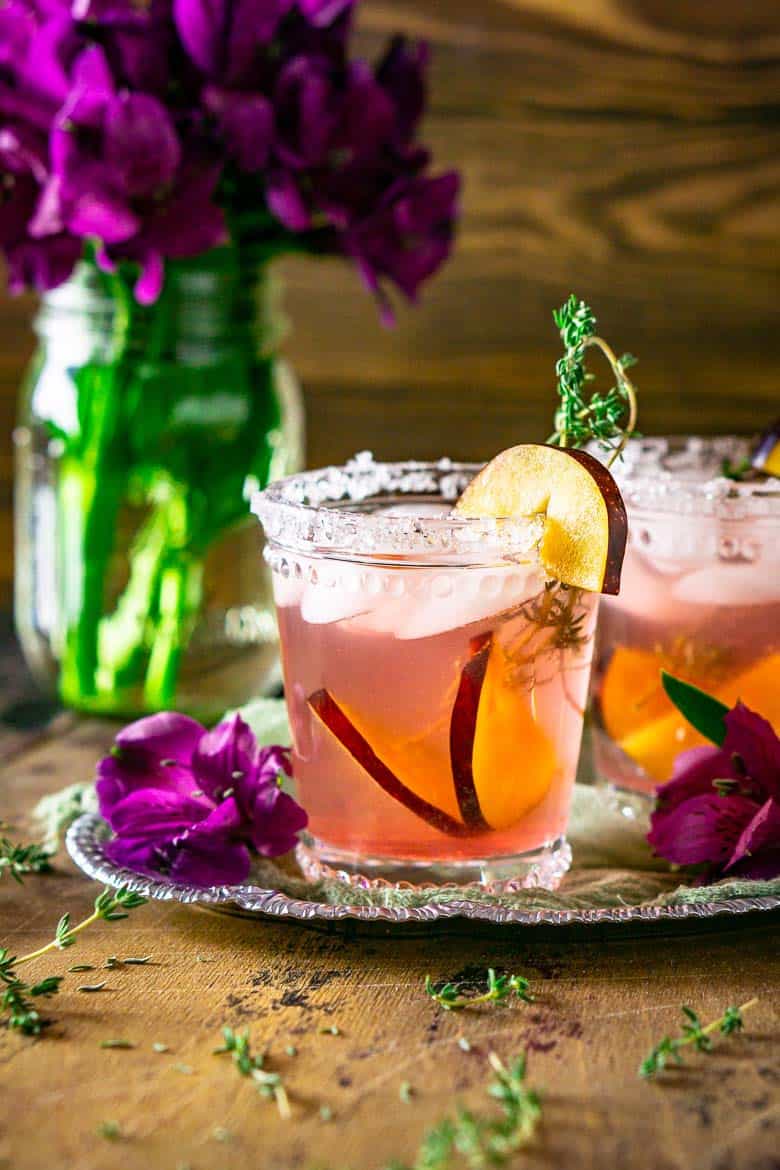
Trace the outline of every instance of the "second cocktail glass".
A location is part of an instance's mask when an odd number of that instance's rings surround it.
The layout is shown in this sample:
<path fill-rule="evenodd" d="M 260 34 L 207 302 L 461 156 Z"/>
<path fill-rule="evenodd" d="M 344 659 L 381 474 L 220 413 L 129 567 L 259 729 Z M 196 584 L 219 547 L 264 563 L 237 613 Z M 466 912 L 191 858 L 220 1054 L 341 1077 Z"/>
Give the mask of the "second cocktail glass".
<path fill-rule="evenodd" d="M 732 436 L 713 439 L 673 437 L 633 440 L 613 470 L 628 510 L 629 534 L 620 597 L 606 598 L 600 616 L 593 684 L 593 757 L 599 777 L 617 787 L 652 794 L 656 786 L 671 778 L 675 759 L 681 751 L 705 743 L 665 695 L 660 678 L 663 669 L 714 694 L 730 707 L 740 699 L 780 728 L 780 481 L 766 477 L 730 479 L 723 472 L 749 465 L 750 442 Z"/>
<path fill-rule="evenodd" d="M 294 771 L 301 800 L 309 815 L 309 836 L 299 855 L 309 877 L 338 871 L 359 882 L 487 882 L 554 887 L 570 864 L 565 834 L 582 730 L 598 595 L 547 580 L 538 556 L 541 520 L 461 519 L 449 512 L 478 467 L 442 461 L 436 464 L 381 464 L 364 455 L 343 466 L 281 480 L 255 497 L 254 508 L 264 525 L 278 611 L 286 695 L 293 735 Z"/>

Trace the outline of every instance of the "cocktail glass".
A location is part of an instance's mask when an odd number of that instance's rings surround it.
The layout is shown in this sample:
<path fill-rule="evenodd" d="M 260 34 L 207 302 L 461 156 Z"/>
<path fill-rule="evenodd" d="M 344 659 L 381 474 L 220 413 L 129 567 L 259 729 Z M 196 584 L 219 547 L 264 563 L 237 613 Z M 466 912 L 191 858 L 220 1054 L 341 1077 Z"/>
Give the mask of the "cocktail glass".
<path fill-rule="evenodd" d="M 555 887 L 571 862 L 565 835 L 582 731 L 598 596 L 546 580 L 537 552 L 542 520 L 474 520 L 451 516 L 451 507 L 478 467 L 444 462 L 382 464 L 363 454 L 346 465 L 280 480 L 254 498 L 254 509 L 264 525 L 278 613 L 286 696 L 293 736 L 294 775 L 311 822 L 299 857 L 308 876 L 341 873 L 358 882 L 472 882 Z"/>
<path fill-rule="evenodd" d="M 730 706 L 740 699 L 780 728 L 780 480 L 759 477 L 738 482 L 723 475 L 724 468 L 739 467 L 750 453 L 749 441 L 731 437 L 711 439 L 677 437 L 635 440 L 612 470 L 627 507 L 630 530 L 619 597 L 605 598 L 599 620 L 592 692 L 594 762 L 600 778 L 620 788 L 651 794 L 658 784 L 670 779 L 678 752 L 705 742 L 675 709 L 663 691 L 660 674 L 662 668 L 714 694 Z"/>

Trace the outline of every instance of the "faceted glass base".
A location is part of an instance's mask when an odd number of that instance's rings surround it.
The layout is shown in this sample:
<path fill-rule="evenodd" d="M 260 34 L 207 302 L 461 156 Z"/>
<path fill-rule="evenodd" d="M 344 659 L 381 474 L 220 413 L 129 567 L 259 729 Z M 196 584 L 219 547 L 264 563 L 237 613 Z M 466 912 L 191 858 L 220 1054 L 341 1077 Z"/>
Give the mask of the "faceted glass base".
<path fill-rule="evenodd" d="M 441 862 L 380 858 L 368 858 L 336 849 L 307 835 L 297 848 L 297 859 L 308 880 L 335 879 L 361 888 L 447 886 L 464 887 L 478 885 L 489 891 L 511 892 L 526 888 L 556 889 L 571 864 L 571 849 L 564 836 L 539 849 L 518 855 L 450 862 Z"/>

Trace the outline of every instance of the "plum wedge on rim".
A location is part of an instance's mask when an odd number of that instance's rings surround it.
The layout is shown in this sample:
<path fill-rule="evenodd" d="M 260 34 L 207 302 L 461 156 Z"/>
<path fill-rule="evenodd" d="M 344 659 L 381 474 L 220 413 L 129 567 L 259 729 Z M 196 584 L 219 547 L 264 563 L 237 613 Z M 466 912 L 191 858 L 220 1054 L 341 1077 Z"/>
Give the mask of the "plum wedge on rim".
<path fill-rule="evenodd" d="M 605 466 L 585 451 L 539 444 L 523 444 L 501 452 L 483 468 L 466 488 L 455 507 L 455 513 L 464 517 L 525 518 L 541 515 L 544 519 L 544 530 L 540 547 L 541 562 L 549 575 L 567 585 L 609 594 L 618 594 L 627 536 L 627 519 L 625 506 L 615 480 Z"/>

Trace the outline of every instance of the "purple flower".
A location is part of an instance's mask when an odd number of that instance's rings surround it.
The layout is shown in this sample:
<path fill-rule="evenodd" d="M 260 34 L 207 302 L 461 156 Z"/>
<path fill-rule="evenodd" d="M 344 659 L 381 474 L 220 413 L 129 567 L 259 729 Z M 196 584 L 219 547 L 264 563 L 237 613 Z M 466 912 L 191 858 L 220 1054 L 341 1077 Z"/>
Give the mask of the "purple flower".
<path fill-rule="evenodd" d="M 75 65 L 73 88 L 56 121 L 51 140 L 52 171 L 29 231 L 38 239 L 65 230 L 79 237 L 96 239 L 102 244 L 101 264 L 110 269 L 120 258 L 136 261 L 142 268 L 135 295 L 143 304 L 156 300 L 162 284 L 164 259 L 195 255 L 223 241 L 225 234 L 223 216 L 213 199 L 221 169 L 193 141 L 182 142 L 167 108 L 152 95 L 117 90 L 104 51 L 95 45 L 84 52 Z"/>
<path fill-rule="evenodd" d="M 278 245 L 351 256 L 391 320 L 383 285 L 392 281 L 411 299 L 449 253 L 454 229 L 457 177 L 428 177 L 429 152 L 414 140 L 426 99 L 427 48 L 396 37 L 376 66 L 348 56 L 355 0 L 4 0 L 0 6 L 0 237 L 14 289 L 27 282 L 46 289 L 68 277 L 85 241 L 96 244 L 98 263 L 109 271 L 125 259 L 141 267 L 135 296 L 145 304 L 155 300 L 163 283 L 165 261 L 192 256 L 227 242 L 226 211 L 240 245 L 252 243 L 252 232 L 278 233 Z M 297 246 L 289 235 L 307 235 Z M 34 139 L 34 167 L 27 146 Z"/>
<path fill-rule="evenodd" d="M 459 189 L 459 177 L 454 171 L 435 178 L 423 177 L 401 180 L 387 191 L 376 209 L 350 227 L 344 237 L 344 248 L 355 259 L 366 286 L 378 296 L 385 322 L 392 321 L 392 311 L 381 285 L 383 279 L 390 279 L 410 300 L 415 301 L 419 285 L 443 264 L 451 252 Z"/>
<path fill-rule="evenodd" d="M 780 875 L 780 741 L 769 722 L 740 703 L 725 716 L 727 732 L 722 747 L 697 747 L 679 755 L 671 781 L 659 788 L 648 839 L 656 854 L 679 865 L 707 865 L 707 877 L 737 876 L 751 878 L 770 878 Z"/>
<path fill-rule="evenodd" d="M 96 788 L 101 812 L 116 835 L 106 846 L 106 854 L 113 863 L 156 876 L 161 874 L 197 886 L 241 883 L 249 873 L 252 854 L 276 856 L 290 851 L 308 820 L 304 810 L 279 787 L 280 773 L 290 773 L 289 750 L 281 747 L 259 748 L 250 729 L 237 714 L 209 732 L 188 716 L 167 712 L 141 719 L 125 728 L 116 738 L 114 749 L 99 763 Z"/>

